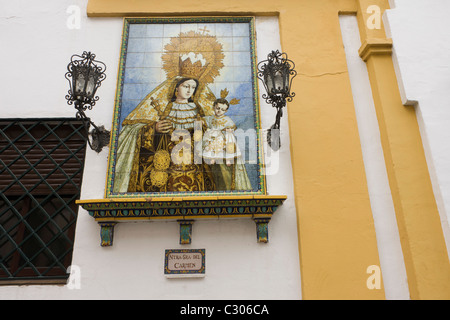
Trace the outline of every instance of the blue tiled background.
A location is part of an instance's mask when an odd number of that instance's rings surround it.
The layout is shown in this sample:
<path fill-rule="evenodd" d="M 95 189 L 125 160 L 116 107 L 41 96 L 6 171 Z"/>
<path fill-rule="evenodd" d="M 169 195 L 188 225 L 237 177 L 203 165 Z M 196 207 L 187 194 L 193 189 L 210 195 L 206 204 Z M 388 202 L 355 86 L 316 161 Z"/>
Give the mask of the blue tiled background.
<path fill-rule="evenodd" d="M 204 23 L 130 24 L 121 100 L 121 112 L 119 116 L 119 130 L 121 130 L 121 123 L 132 110 L 157 86 L 166 80 L 166 75 L 162 67 L 161 57 L 164 52 L 164 46 L 169 43 L 172 37 L 176 37 L 182 32 L 193 31 L 216 36 L 218 42 L 222 44 L 225 57 L 223 61 L 225 66 L 220 70 L 220 74 L 209 87 L 216 97 L 220 97 L 220 91 L 226 88 L 229 92 L 227 99 L 235 98 L 240 99 L 239 105 L 230 105 L 227 115 L 231 117 L 239 129 L 247 130 L 255 128 L 255 111 L 253 90 L 252 67 L 250 37 L 250 23 L 229 23 Z M 257 164 L 246 164 L 248 174 L 255 191 L 259 181 Z M 256 153 L 256 150 L 247 150 L 247 153 Z M 247 146 L 243 145 L 242 150 Z"/>

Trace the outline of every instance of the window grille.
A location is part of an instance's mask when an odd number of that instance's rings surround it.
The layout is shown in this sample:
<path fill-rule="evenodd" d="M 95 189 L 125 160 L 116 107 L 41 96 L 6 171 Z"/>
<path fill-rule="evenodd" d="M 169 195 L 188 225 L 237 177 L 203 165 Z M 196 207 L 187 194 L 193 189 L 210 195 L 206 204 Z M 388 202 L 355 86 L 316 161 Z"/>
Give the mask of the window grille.
<path fill-rule="evenodd" d="M 75 200 L 79 199 L 82 179 L 86 146 L 85 129 L 82 122 L 76 119 L 53 118 L 51 119 L 0 119 L 0 284 L 23 283 L 34 283 L 65 282 L 68 277 L 66 270 L 71 263 L 77 211 Z"/>

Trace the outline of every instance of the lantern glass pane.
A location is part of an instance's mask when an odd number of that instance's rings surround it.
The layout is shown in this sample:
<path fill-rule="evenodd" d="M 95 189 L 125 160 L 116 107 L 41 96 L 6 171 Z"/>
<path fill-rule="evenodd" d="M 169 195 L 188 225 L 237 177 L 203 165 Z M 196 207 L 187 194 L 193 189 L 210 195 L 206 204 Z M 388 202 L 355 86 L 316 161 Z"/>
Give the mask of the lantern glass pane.
<path fill-rule="evenodd" d="M 290 91 L 290 71 L 290 67 L 287 65 L 285 65 L 284 69 L 283 67 L 284 89 L 284 93 L 287 95 L 289 95 Z"/>
<path fill-rule="evenodd" d="M 92 98 L 95 92 L 95 77 L 91 74 L 88 79 L 86 87 L 86 93 L 85 93 L 88 98 Z"/>
<path fill-rule="evenodd" d="M 85 85 L 85 78 L 83 73 L 76 73 L 75 77 L 74 78 L 74 88 L 75 94 L 79 95 L 83 93 Z"/>
<path fill-rule="evenodd" d="M 285 88 L 284 77 L 281 71 L 276 71 L 274 75 L 274 93 L 283 93 L 283 92 Z"/>
<path fill-rule="evenodd" d="M 270 73 L 271 72 L 266 72 L 264 76 L 264 80 L 265 84 L 267 87 L 266 89 L 269 94 L 271 94 L 273 92 L 274 88 L 274 84 L 272 76 Z"/>

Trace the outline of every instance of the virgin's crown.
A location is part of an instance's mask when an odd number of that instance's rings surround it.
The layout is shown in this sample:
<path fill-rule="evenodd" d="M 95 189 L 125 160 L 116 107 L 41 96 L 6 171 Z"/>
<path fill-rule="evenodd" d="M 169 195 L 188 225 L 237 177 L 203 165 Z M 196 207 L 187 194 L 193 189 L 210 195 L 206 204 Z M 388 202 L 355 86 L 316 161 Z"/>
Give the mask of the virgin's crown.
<path fill-rule="evenodd" d="M 201 54 L 195 54 L 191 52 L 191 53 L 183 55 L 179 57 L 179 75 L 183 77 L 191 77 L 196 79 L 200 79 L 207 69 L 208 64 L 203 58 Z"/>

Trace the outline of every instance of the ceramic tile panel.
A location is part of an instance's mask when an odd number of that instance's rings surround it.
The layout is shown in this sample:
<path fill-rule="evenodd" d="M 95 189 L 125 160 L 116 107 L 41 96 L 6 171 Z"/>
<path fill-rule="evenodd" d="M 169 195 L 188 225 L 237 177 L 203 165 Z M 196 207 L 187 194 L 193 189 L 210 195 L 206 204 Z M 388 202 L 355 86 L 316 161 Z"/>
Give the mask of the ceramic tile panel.
<path fill-rule="evenodd" d="M 223 193 L 241 195 L 266 193 L 265 179 L 262 173 L 262 153 L 259 136 L 260 119 L 257 89 L 254 17 L 203 17 L 199 18 L 125 18 L 124 23 L 112 134 L 112 140 L 106 192 L 106 197 L 140 197 L 186 195 L 213 195 Z"/>

